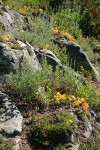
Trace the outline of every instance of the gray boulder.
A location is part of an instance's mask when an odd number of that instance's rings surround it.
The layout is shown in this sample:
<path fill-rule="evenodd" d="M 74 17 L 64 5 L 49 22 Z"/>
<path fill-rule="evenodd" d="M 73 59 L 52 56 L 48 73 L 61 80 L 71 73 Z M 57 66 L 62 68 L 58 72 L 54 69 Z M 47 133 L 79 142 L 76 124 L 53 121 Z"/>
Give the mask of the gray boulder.
<path fill-rule="evenodd" d="M 2 6 L 1 4 L 0 9 L 2 9 L 2 15 L 0 15 L 0 22 L 2 25 L 4 31 L 11 33 L 15 32 L 15 31 L 20 29 L 21 30 L 30 30 L 32 20 L 27 17 L 22 15 L 17 12 L 13 11 L 15 10 L 10 10 L 8 6 Z"/>
<path fill-rule="evenodd" d="M 99 81 L 100 81 L 100 76 L 99 72 L 98 72 L 90 61 L 87 55 L 86 54 L 78 44 L 74 42 L 63 40 L 56 39 L 53 41 L 61 47 L 64 47 L 66 49 L 66 53 L 69 57 L 69 62 L 70 66 L 76 70 L 78 70 L 85 71 L 83 70 L 91 71 L 91 73 L 93 73 L 96 80 Z"/>
<path fill-rule="evenodd" d="M 72 74 L 73 74 L 78 78 L 82 79 L 83 80 L 82 76 L 81 76 L 76 72 L 67 66 L 63 65 L 59 59 L 60 58 L 57 58 L 55 54 L 49 50 L 43 49 L 39 49 L 38 47 L 34 47 L 32 46 L 27 42 L 26 41 L 27 46 L 29 46 L 30 47 L 32 52 L 35 53 L 40 64 L 43 65 L 44 61 L 43 63 L 43 57 L 45 59 L 47 64 L 52 66 L 53 71 L 57 70 L 56 69 L 56 66 L 58 66 L 62 69 L 63 69 L 64 72 L 66 69 L 72 72 Z"/>
<path fill-rule="evenodd" d="M 13 49 L 8 46 L 7 45 L 2 43 L 0 47 L 0 73 L 4 73 L 7 74 L 11 72 L 12 70 L 13 72 L 21 66 L 25 66 L 26 67 L 28 66 L 32 68 L 33 70 L 33 71 L 41 69 L 41 67 L 37 59 L 35 54 L 33 53 L 31 53 L 31 56 L 28 51 L 24 46 L 22 49 L 22 50 Z"/>
<path fill-rule="evenodd" d="M 10 134 L 8 135 L 20 133 L 22 132 L 22 122 L 23 118 L 20 112 L 17 108 L 11 101 L 8 96 L 9 95 L 3 94 L 5 93 L 0 92 L 0 132 L 3 133 Z"/>

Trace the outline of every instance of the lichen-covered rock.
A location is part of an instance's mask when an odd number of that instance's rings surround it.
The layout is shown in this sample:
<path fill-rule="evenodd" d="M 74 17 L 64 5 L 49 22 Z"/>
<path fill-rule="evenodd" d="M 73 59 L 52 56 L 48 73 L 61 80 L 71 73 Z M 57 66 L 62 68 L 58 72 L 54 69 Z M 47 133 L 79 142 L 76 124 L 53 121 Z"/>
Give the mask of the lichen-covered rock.
<path fill-rule="evenodd" d="M 4 94 L 5 93 L 0 92 L 0 131 L 1 133 L 5 133 L 10 135 L 16 133 L 21 133 L 22 131 L 22 122 L 23 118 L 20 112 L 17 108 L 12 102 L 9 98 L 8 95 Z"/>
<path fill-rule="evenodd" d="M 13 72 L 21 66 L 19 65 L 24 65 L 26 67 L 28 66 L 32 68 L 33 70 L 33 71 L 41 69 L 41 66 L 36 58 L 35 54 L 33 53 L 32 52 L 31 56 L 26 48 L 21 49 L 23 50 L 18 50 L 10 48 L 10 47 L 5 44 L 2 43 L 0 47 L 0 73 L 4 73 L 7 74 L 11 72 L 11 71 Z"/>
<path fill-rule="evenodd" d="M 80 70 L 83 71 L 81 70 L 86 70 L 91 71 L 94 75 L 94 76 L 97 81 L 100 81 L 100 76 L 99 72 L 98 72 L 90 61 L 87 55 L 86 54 L 78 44 L 74 42 L 63 40 L 55 39 L 54 42 L 58 44 L 60 47 L 64 47 L 66 49 L 66 53 L 69 57 L 69 62 L 70 66 L 76 70 Z"/>
<path fill-rule="evenodd" d="M 2 15 L 0 15 L 0 22 L 2 25 L 4 31 L 11 33 L 15 32 L 15 31 L 20 29 L 21 30 L 29 30 L 31 25 L 31 19 L 27 19 L 29 18 L 26 16 L 24 16 L 20 14 L 19 13 L 14 11 L 15 10 L 10 10 L 8 6 L 2 6 L 1 4 L 0 9 L 2 9 Z"/>

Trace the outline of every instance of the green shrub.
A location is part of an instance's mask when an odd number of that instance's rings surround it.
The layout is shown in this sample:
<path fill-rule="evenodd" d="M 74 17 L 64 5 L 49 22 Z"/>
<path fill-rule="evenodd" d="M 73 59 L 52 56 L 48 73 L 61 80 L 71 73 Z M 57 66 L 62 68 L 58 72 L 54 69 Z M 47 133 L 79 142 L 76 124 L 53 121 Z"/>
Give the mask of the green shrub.
<path fill-rule="evenodd" d="M 80 145 L 78 150 L 99 150 L 99 144 L 97 143 L 95 144 L 91 142 L 87 142 L 85 145 L 85 143 Z"/>
<path fill-rule="evenodd" d="M 84 85 L 86 86 L 82 85 L 81 85 L 79 89 L 76 90 L 76 95 L 80 97 L 84 97 L 87 101 L 87 102 L 90 106 L 90 108 L 94 110 L 99 112 L 100 110 L 100 104 L 99 100 L 100 94 L 96 94 L 96 93 L 93 88 L 93 87 L 89 85 Z"/>
<path fill-rule="evenodd" d="M 74 95 L 77 97 L 85 98 L 92 109 L 99 111 L 99 94 L 98 94 L 95 92 L 94 92 L 93 88 L 88 85 L 85 85 L 82 80 L 83 79 L 77 79 L 75 76 L 73 71 L 67 67 L 65 71 L 62 69 L 58 67 L 56 67 L 56 71 L 54 72 L 53 72 L 51 67 L 46 65 L 44 65 L 42 70 L 40 71 L 33 72 L 32 70 L 27 68 L 20 71 L 17 71 L 16 74 L 11 73 L 8 79 L 8 88 L 12 90 L 11 91 L 16 93 L 23 98 L 25 98 L 27 103 L 38 103 L 39 105 L 41 104 L 43 105 L 45 109 L 49 107 L 49 105 L 55 105 L 56 103 L 54 99 L 54 96 L 56 92 L 60 92 L 62 94 L 66 94 L 66 96 Z M 64 105 L 68 104 L 67 101 L 66 102 Z"/>
<path fill-rule="evenodd" d="M 0 15 L 3 15 L 3 11 L 0 7 Z"/>
<path fill-rule="evenodd" d="M 53 24 L 61 29 L 59 30 L 65 30 L 66 31 L 77 39 L 79 34 L 80 34 L 80 32 L 78 24 L 79 20 L 80 20 L 79 15 L 79 11 L 71 11 L 71 9 L 69 8 L 65 8 L 67 9 L 61 9 L 61 11 L 56 13 L 54 16 L 54 23 L 56 24 Z"/>
<path fill-rule="evenodd" d="M 80 22 L 80 27 L 82 30 L 84 35 L 87 36 L 93 36 L 97 38 L 100 38 L 100 30 L 99 26 L 100 22 L 99 16 L 100 18 L 99 12 L 100 14 L 100 10 L 99 6 L 100 2 L 98 1 L 91 0 L 93 1 L 88 0 L 87 2 L 85 1 L 84 0 L 81 9 L 82 7 L 82 16 Z"/>
<path fill-rule="evenodd" d="M 8 83 L 11 87 L 11 89 L 20 95 L 24 98 L 29 101 L 32 100 L 32 101 L 36 99 L 34 98 L 38 98 L 40 102 L 41 100 L 41 99 L 45 101 L 45 100 L 47 97 L 45 99 L 45 95 L 44 97 L 40 96 L 42 95 L 42 91 L 40 92 L 38 92 L 40 86 L 41 88 L 43 87 L 45 88 L 47 81 L 48 83 L 47 72 L 45 68 L 45 71 L 38 71 L 34 73 L 31 69 L 22 69 L 21 73 L 19 70 L 16 74 L 11 73 L 9 79 L 8 78 Z"/>
<path fill-rule="evenodd" d="M 65 74 L 63 70 L 58 67 L 57 67 L 55 72 L 52 72 L 52 68 L 49 66 L 45 65 L 41 71 L 39 71 L 33 72 L 30 68 L 22 69 L 20 73 L 19 69 L 16 73 L 16 74 L 11 73 L 8 79 L 8 85 L 10 90 L 10 87 L 12 91 L 16 93 L 20 96 L 26 99 L 26 101 L 32 101 L 32 102 L 36 100 L 39 102 L 44 103 L 52 103 L 55 92 L 59 92 L 67 94 L 71 94 L 71 96 L 73 92 L 74 93 L 76 88 L 81 84 L 75 76 L 71 70 L 66 68 Z M 50 76 L 47 75 L 50 74 Z"/>
<path fill-rule="evenodd" d="M 4 141 L 4 137 L 0 134 L 0 144 Z"/>
<path fill-rule="evenodd" d="M 11 145 L 7 143 L 2 143 L 4 144 L 0 144 L 0 150 L 13 150 L 13 149 Z"/>
<path fill-rule="evenodd" d="M 59 145 L 59 142 L 62 146 L 63 145 L 68 141 L 68 135 L 69 137 L 69 141 L 70 139 L 71 133 L 72 133 L 75 127 L 74 127 L 76 123 L 75 122 L 73 118 L 69 112 L 64 110 L 60 112 L 59 109 L 58 111 L 50 113 L 38 114 L 34 116 L 31 122 L 30 131 L 31 138 L 33 142 L 34 144 L 34 142 L 45 146 L 50 146 L 51 148 L 55 147 Z"/>
<path fill-rule="evenodd" d="M 46 51 L 48 49 L 52 51 L 62 62 L 65 62 L 66 58 L 65 49 L 63 48 L 59 48 L 58 45 L 55 45 L 52 39 L 53 39 L 52 30 L 52 22 L 49 24 L 47 24 L 45 19 L 40 17 L 39 15 L 36 19 L 33 19 L 33 21 L 32 28 L 30 32 L 28 31 L 23 32 L 23 31 L 19 33 L 19 32 L 14 33 L 14 37 L 24 42 L 28 41 L 30 43 L 35 46 L 37 46 L 37 47 L 42 49 L 43 47 Z"/>
<path fill-rule="evenodd" d="M 13 150 L 12 145 L 4 140 L 4 138 L 1 134 L 0 137 L 0 150 Z"/>

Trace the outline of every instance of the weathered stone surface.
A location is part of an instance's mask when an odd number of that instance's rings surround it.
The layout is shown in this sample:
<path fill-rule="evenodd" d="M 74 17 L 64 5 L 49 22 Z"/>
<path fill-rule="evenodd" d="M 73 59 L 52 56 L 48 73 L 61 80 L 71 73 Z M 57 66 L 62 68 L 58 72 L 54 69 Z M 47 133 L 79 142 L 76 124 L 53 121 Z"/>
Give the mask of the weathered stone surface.
<path fill-rule="evenodd" d="M 69 148 L 65 148 L 64 150 L 78 150 L 79 146 L 79 144 L 70 144 Z"/>
<path fill-rule="evenodd" d="M 0 130 L 1 134 L 3 132 L 7 134 L 21 133 L 22 131 L 22 120 L 23 118 L 21 114 L 17 108 L 11 101 L 8 96 L 9 95 L 3 94 L 5 93 L 0 92 Z"/>
<path fill-rule="evenodd" d="M 80 71 L 85 70 L 86 70 L 90 71 L 94 74 L 97 81 L 100 81 L 100 76 L 99 72 L 98 72 L 90 61 L 87 55 L 86 54 L 77 43 L 69 41 L 63 40 L 61 40 L 57 39 L 59 40 L 54 40 L 54 42 L 58 44 L 60 47 L 64 47 L 66 49 L 66 53 L 69 57 L 69 62 L 70 66 L 76 70 L 82 70 Z"/>
<path fill-rule="evenodd" d="M 32 15 L 35 17 L 41 16 L 42 17 L 46 20 L 47 23 L 50 23 L 50 16 L 48 15 L 44 12 L 43 12 L 36 11 L 32 12 Z"/>
<path fill-rule="evenodd" d="M 92 130 L 92 126 L 89 120 L 87 123 L 86 121 L 86 130 L 83 135 L 88 139 L 88 137 L 89 139 L 91 135 L 93 128 Z"/>
<path fill-rule="evenodd" d="M 31 56 L 26 48 L 24 48 L 21 50 L 12 49 L 8 46 L 6 44 L 2 44 L 0 48 L 0 73 L 10 73 L 12 71 L 16 71 L 16 69 L 17 69 L 21 66 L 19 65 L 24 65 L 25 67 L 30 66 L 33 70 L 33 71 L 41 69 L 41 66 L 38 61 L 35 54 L 33 53 L 32 52 Z"/>
<path fill-rule="evenodd" d="M 15 10 L 10 10 L 9 7 L 5 6 L 2 6 L 1 4 L 0 8 L 1 8 L 3 12 L 1 16 L 0 14 L 0 21 L 3 27 L 4 31 L 12 33 L 15 31 L 20 29 L 21 30 L 30 30 L 31 22 L 31 20 L 27 18 L 27 17 L 22 15 L 17 12 L 13 11 Z"/>
<path fill-rule="evenodd" d="M 48 50 L 42 49 L 41 49 L 39 54 L 37 55 L 38 61 L 39 59 L 40 64 L 43 64 L 43 57 L 45 57 L 48 65 L 51 65 L 54 71 L 55 71 L 57 65 L 62 66 L 61 61 L 55 56 L 57 55 L 53 55 L 55 54 Z"/>
<path fill-rule="evenodd" d="M 30 47 L 32 52 L 34 53 L 35 51 L 38 60 L 41 65 L 42 66 L 44 62 L 43 61 L 43 56 L 44 58 L 45 59 L 47 64 L 52 66 L 54 72 L 56 69 L 57 64 L 59 67 L 60 67 L 64 70 L 66 70 L 66 66 L 62 64 L 60 60 L 59 61 L 59 57 L 58 59 L 55 54 L 49 50 L 41 49 L 40 49 L 37 47 L 33 47 L 27 42 L 26 42 L 29 47 Z M 67 65 L 67 70 L 71 71 L 73 75 L 74 74 L 77 78 L 79 78 L 83 80 L 82 76 L 81 76 L 76 72 L 73 70 L 71 70 Z"/>
<path fill-rule="evenodd" d="M 0 74 L 0 85 L 4 84 L 6 81 L 7 75 L 5 74 Z"/>

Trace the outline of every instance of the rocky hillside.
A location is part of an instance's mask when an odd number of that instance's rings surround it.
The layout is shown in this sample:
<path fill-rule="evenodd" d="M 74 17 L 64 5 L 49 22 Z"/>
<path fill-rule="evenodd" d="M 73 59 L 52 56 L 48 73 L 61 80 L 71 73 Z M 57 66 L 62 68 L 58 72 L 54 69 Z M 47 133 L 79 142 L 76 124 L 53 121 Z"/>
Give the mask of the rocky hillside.
<path fill-rule="evenodd" d="M 0 150 L 88 150 L 99 150 L 100 146 L 100 38 L 98 25 L 97 21 L 99 9 L 98 4 L 93 1 L 94 5 L 88 2 L 86 6 L 85 3 L 78 3 L 81 1 L 73 2 L 64 0 L 63 2 L 57 1 L 41 2 L 38 0 L 34 2 L 30 0 L 17 2 L 17 0 L 12 1 L 10 0 L 0 1 L 0 74 Z M 90 15 L 95 15 L 95 20 L 91 16 L 90 24 L 86 25 L 85 23 L 88 18 L 87 14 Z M 93 21 L 96 28 L 95 33 L 92 25 Z M 94 8 L 93 14 L 92 13 L 92 7 L 96 5 L 96 12 Z"/>

